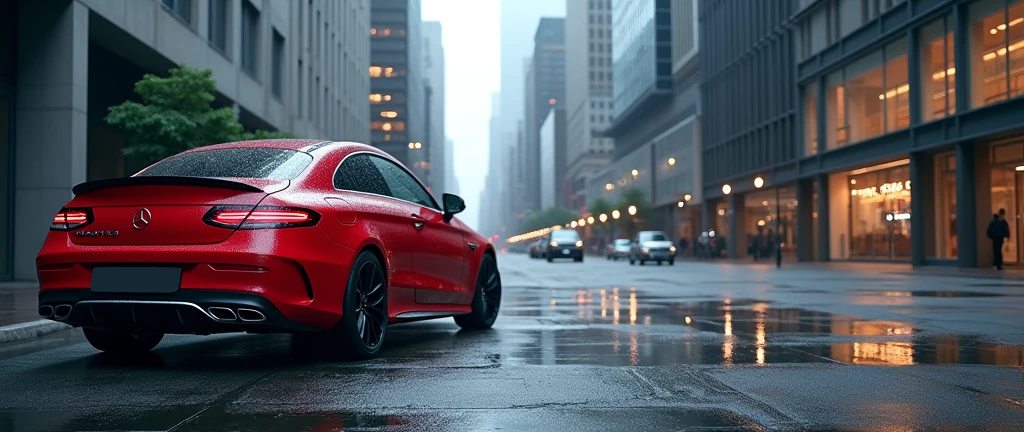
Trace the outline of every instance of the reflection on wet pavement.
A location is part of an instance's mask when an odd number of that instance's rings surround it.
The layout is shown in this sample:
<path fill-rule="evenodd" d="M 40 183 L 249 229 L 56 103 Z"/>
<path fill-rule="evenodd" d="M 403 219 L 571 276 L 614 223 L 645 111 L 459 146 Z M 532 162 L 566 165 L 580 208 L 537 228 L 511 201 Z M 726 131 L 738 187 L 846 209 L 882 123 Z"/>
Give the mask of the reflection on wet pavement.
<path fill-rule="evenodd" d="M 856 292 L 862 295 L 892 297 L 925 297 L 956 298 L 1001 297 L 1010 295 L 1011 294 L 982 292 L 960 291 L 887 291 L 865 290 L 860 290 Z"/>
<path fill-rule="evenodd" d="M 747 299 L 709 300 L 701 297 L 685 301 L 645 296 L 634 287 L 611 289 L 548 290 L 520 291 L 507 301 L 501 313 L 507 317 L 531 318 L 551 325 L 541 328 L 518 325 L 513 326 L 538 342 L 521 346 L 507 361 L 519 361 L 529 364 L 584 364 L 618 366 L 647 366 L 689 364 L 758 365 L 782 363 L 835 362 L 860 365 L 973 364 L 1024 366 L 1024 347 L 994 344 L 974 337 L 923 333 L 906 323 L 868 320 L 856 317 L 795 308 L 775 307 L 769 302 Z M 963 294 L 944 291 L 935 296 Z M 502 323 L 509 327 L 511 319 Z"/>

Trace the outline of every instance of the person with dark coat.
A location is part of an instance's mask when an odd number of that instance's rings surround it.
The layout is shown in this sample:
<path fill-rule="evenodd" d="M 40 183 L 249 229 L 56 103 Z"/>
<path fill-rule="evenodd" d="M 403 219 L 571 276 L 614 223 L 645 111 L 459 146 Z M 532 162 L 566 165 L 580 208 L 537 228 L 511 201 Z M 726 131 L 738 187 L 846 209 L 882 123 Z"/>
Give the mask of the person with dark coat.
<path fill-rule="evenodd" d="M 986 233 L 988 237 L 992 240 L 993 250 L 993 265 L 998 270 L 1003 270 L 1003 260 L 1002 251 L 1004 243 L 1010 236 L 1009 224 L 1005 219 L 1006 209 L 1000 209 L 998 213 L 993 215 L 993 219 L 988 226 Z"/>

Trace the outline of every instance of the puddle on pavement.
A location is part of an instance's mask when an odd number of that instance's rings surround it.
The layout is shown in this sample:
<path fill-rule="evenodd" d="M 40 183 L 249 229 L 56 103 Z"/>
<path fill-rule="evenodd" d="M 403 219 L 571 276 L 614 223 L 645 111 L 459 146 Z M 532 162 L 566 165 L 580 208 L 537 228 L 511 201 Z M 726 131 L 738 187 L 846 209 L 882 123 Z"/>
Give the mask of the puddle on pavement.
<path fill-rule="evenodd" d="M 534 342 L 521 345 L 510 358 L 530 364 L 586 364 L 616 366 L 643 366 L 689 364 L 756 364 L 830 362 L 865 365 L 970 364 L 1024 366 L 1024 346 L 999 345 L 971 336 L 922 334 L 907 323 L 871 320 L 804 309 L 775 307 L 769 302 L 748 299 L 710 300 L 672 302 L 662 298 L 646 298 L 632 288 L 576 289 L 567 300 L 565 291 L 511 296 L 508 303 L 517 306 L 501 311 L 507 317 L 532 317 L 563 323 L 567 326 L 523 330 Z M 569 325 L 587 323 L 587 329 Z"/>
<path fill-rule="evenodd" d="M 951 298 L 973 298 L 996 297 L 1001 297 L 1008 296 L 1008 294 L 970 291 L 928 291 L 924 290 L 906 291 L 892 291 L 870 290 L 859 290 L 855 292 L 861 295 L 891 297 L 928 297 Z"/>

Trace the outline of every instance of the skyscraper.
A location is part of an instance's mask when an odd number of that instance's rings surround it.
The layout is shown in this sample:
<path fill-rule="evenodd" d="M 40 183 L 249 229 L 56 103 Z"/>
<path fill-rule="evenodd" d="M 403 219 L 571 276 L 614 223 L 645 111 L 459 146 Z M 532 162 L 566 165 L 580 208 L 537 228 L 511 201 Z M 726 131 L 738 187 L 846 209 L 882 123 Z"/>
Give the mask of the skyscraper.
<path fill-rule="evenodd" d="M 578 209 L 586 204 L 584 190 L 586 178 L 607 165 L 614 147 L 614 140 L 600 133 L 611 123 L 612 93 L 612 51 L 611 0 L 568 0 L 565 24 L 566 58 L 566 91 L 564 107 L 567 113 L 567 122 L 566 176 L 562 179 L 565 197 L 561 197 L 569 207 Z"/>
<path fill-rule="evenodd" d="M 525 149 L 525 164 L 523 168 L 532 175 L 524 175 L 525 196 L 522 203 L 523 209 L 533 211 L 542 210 L 540 200 L 542 195 L 540 178 L 538 174 L 541 161 L 540 150 L 540 127 L 550 111 L 556 108 L 565 95 L 565 27 L 563 18 L 542 18 L 539 22 L 534 39 L 534 51 L 527 70 L 525 94 L 526 100 L 524 117 L 525 121 L 524 139 Z"/>
<path fill-rule="evenodd" d="M 370 92 L 370 144 L 389 153 L 411 169 L 421 179 L 426 179 L 426 169 L 421 163 L 428 160 L 429 146 L 422 146 L 426 140 L 426 89 L 423 76 L 420 0 L 371 1 L 371 45 L 369 74 L 371 79 Z"/>
<path fill-rule="evenodd" d="M 426 180 L 435 197 L 439 197 L 451 187 L 446 183 L 448 172 L 452 168 L 447 162 L 448 152 L 445 131 L 445 63 L 444 50 L 442 44 L 442 28 L 440 22 L 429 21 L 423 23 L 422 36 L 424 44 L 424 80 L 430 91 L 430 96 L 428 104 L 428 133 L 425 141 L 429 157 L 425 164 L 428 174 Z"/>

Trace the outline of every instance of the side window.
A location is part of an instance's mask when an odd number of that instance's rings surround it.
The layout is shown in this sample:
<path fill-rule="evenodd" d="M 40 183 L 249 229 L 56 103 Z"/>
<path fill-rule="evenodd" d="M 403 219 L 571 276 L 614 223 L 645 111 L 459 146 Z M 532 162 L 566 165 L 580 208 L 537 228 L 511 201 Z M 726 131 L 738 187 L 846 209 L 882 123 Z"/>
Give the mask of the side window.
<path fill-rule="evenodd" d="M 393 197 L 434 209 L 438 209 L 437 205 L 427 191 L 406 171 L 392 162 L 382 158 L 373 156 L 369 158 L 383 176 Z"/>
<path fill-rule="evenodd" d="M 335 174 L 333 182 L 336 189 L 370 193 L 385 196 L 392 196 L 392 192 L 384 178 L 370 159 L 367 154 L 359 154 L 348 157 L 344 160 Z"/>

